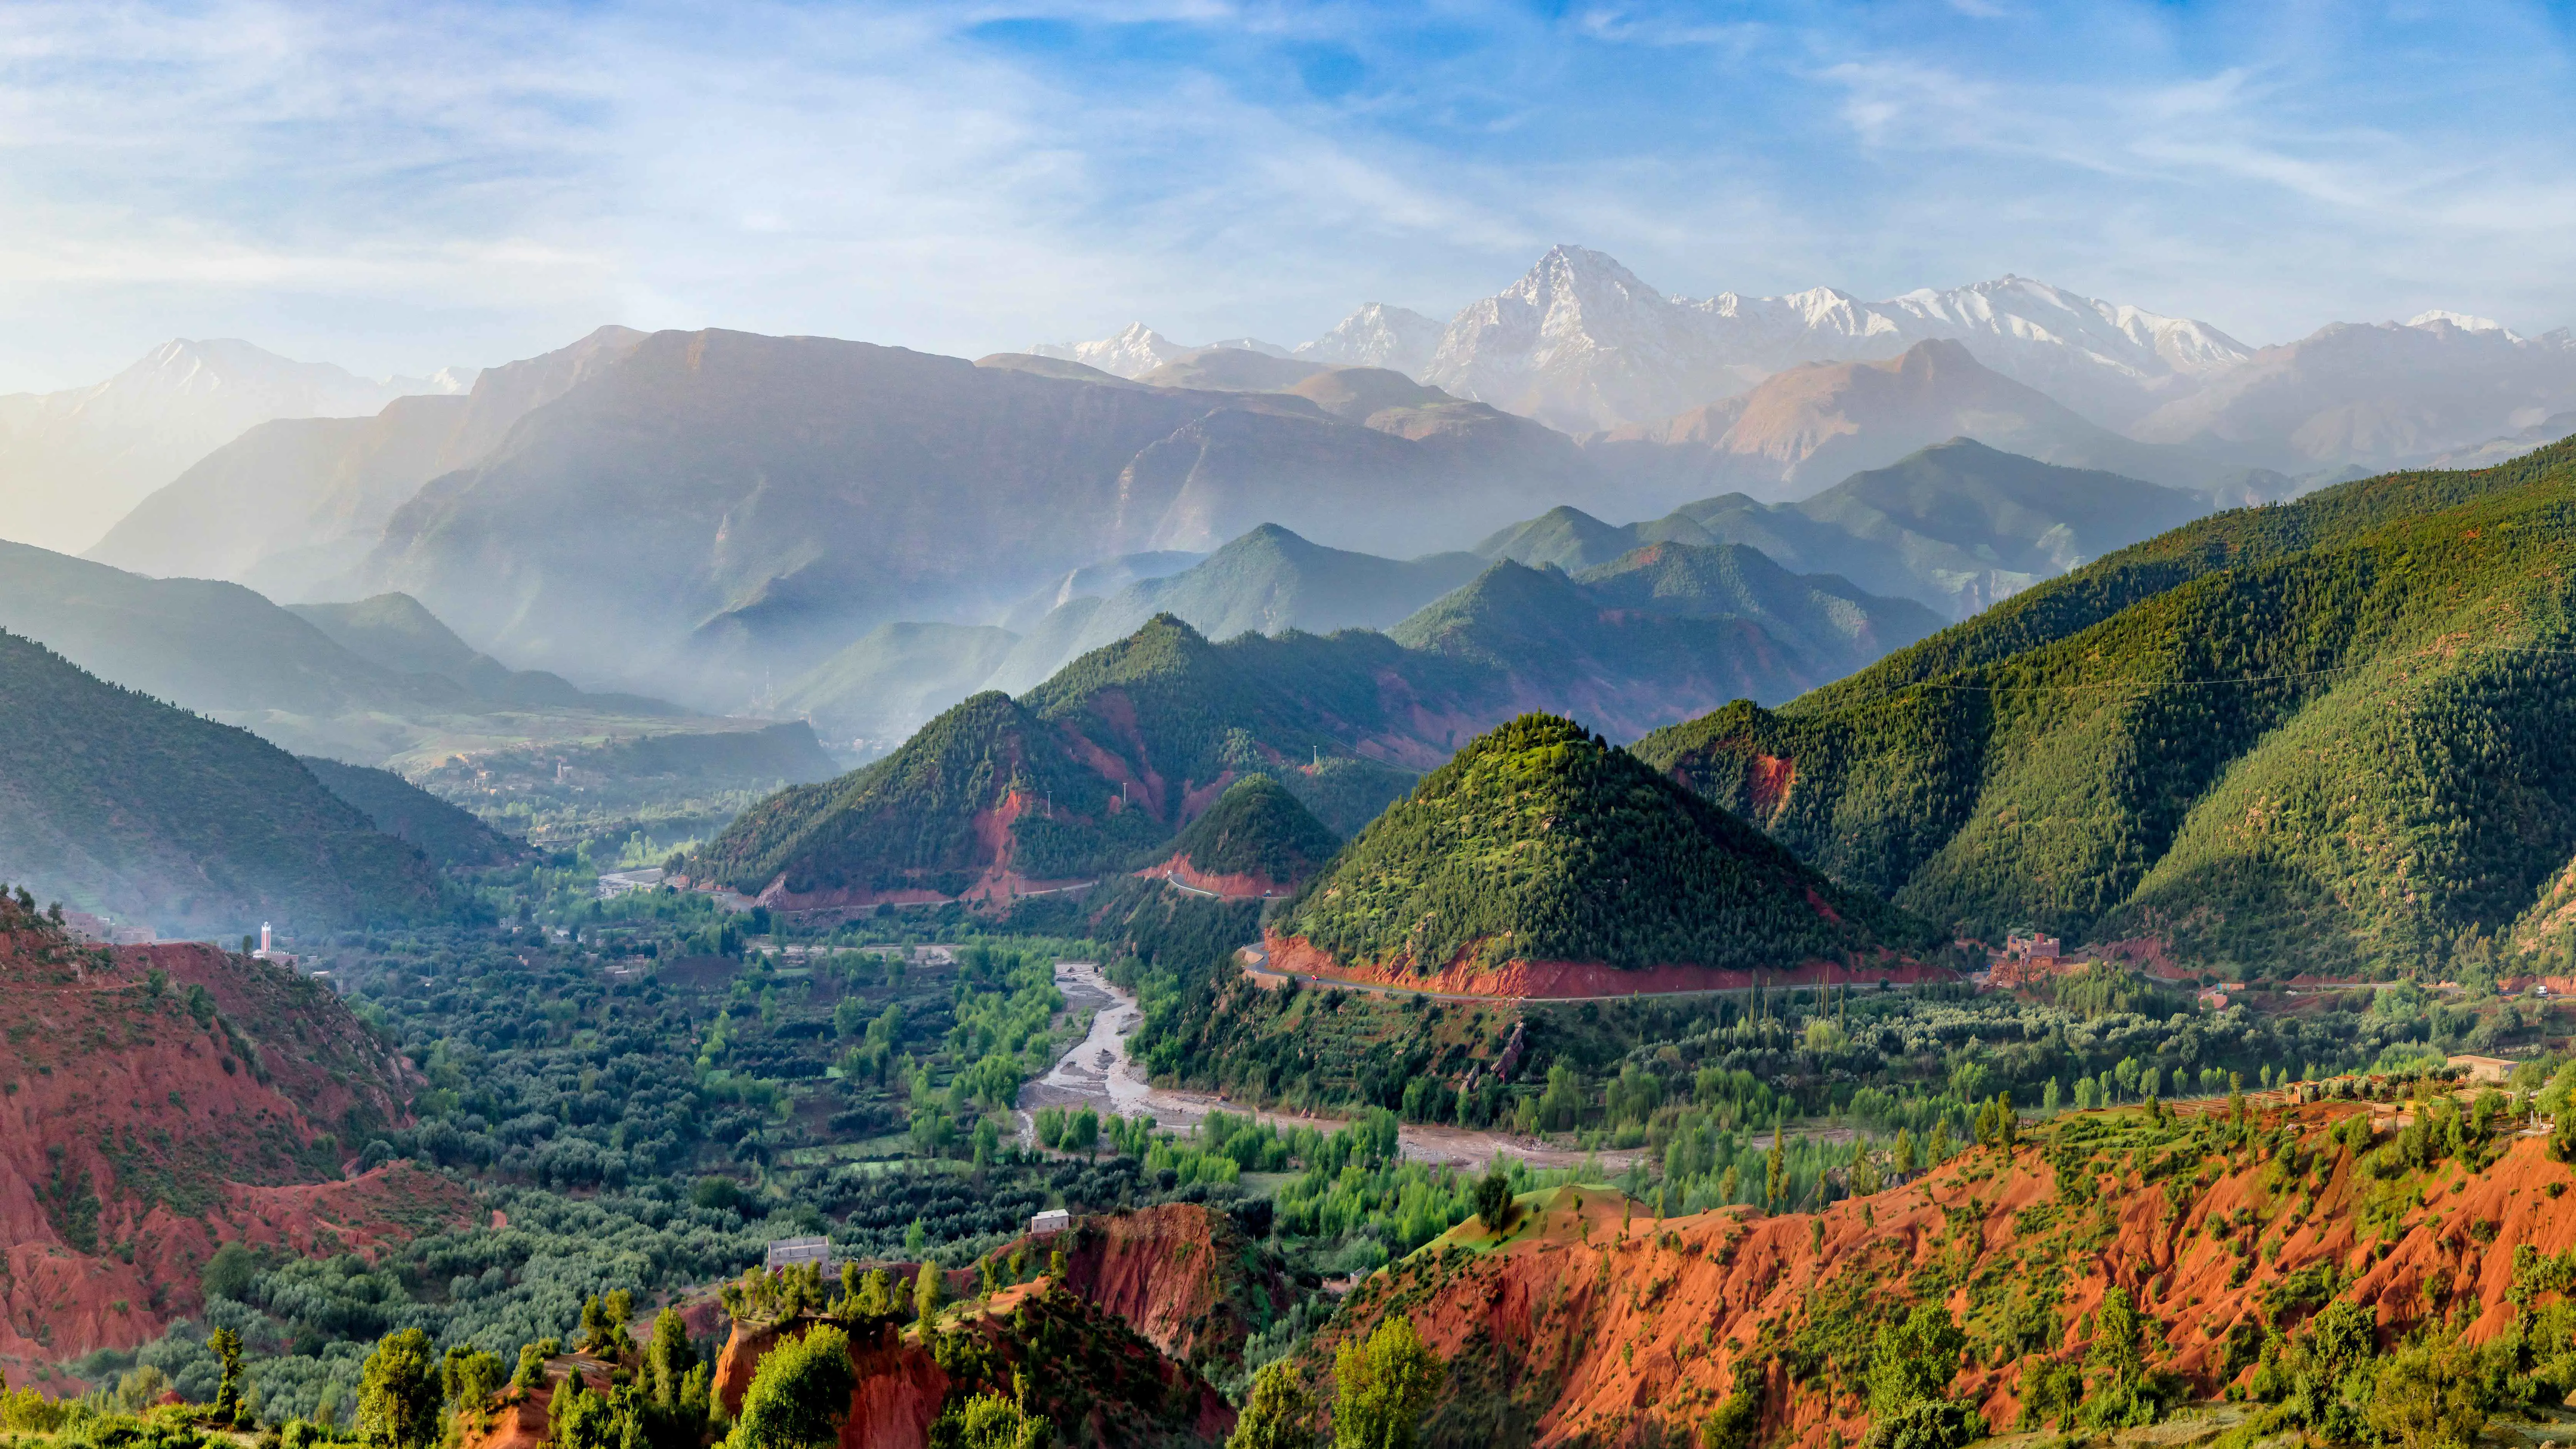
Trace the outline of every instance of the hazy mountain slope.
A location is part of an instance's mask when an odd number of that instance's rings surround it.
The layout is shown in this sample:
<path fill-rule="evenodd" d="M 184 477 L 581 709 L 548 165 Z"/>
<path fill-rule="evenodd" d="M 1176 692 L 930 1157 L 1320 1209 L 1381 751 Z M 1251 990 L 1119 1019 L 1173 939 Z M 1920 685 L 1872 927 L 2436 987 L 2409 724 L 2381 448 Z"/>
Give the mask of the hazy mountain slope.
<path fill-rule="evenodd" d="M 1988 367 L 2048 394 L 2107 427 L 2122 426 L 2251 352 L 2206 324 L 2085 298 L 2014 276 L 1947 291 L 1922 290 L 1883 302 L 1863 302 L 1828 287 L 1771 299 L 1726 293 L 1703 301 L 1666 296 L 1602 253 L 1559 245 L 1505 291 L 1460 310 L 1446 328 L 1422 381 L 1579 433 L 1668 418 L 1743 391 L 1775 373 L 1823 358 L 1852 362 L 1892 357 L 1927 339 L 1956 339 Z"/>
<path fill-rule="evenodd" d="M 1321 364 L 1289 359 L 1237 347 L 1211 346 L 1187 351 L 1135 377 L 1137 382 L 1152 386 L 1222 391 L 1283 391 L 1325 369 Z"/>
<path fill-rule="evenodd" d="M 398 673 L 352 654 L 311 623 L 239 585 L 199 579 L 153 579 L 39 549 L 0 543 L 0 626 L 35 639 L 104 678 L 204 713 L 234 717 L 269 709 L 310 716 L 461 704 L 472 697 L 464 687 L 447 679 Z"/>
<path fill-rule="evenodd" d="M 467 666 L 465 684 L 436 672 L 404 672 L 360 656 L 314 623 L 239 585 L 199 579 L 153 579 L 23 545 L 0 544 L 0 626 L 36 640 L 106 680 L 249 729 L 294 752 L 385 764 L 419 749 L 469 753 L 537 741 L 741 729 L 743 722 L 690 717 L 657 700 L 580 694 L 554 677 Z M 388 639 L 452 660 L 454 638 L 409 600 L 375 601 L 400 626 L 346 631 L 371 652 Z M 325 619 L 341 610 L 321 606 Z"/>
<path fill-rule="evenodd" d="M 1882 362 L 1806 364 L 1780 372 L 1743 396 L 1651 424 L 1622 426 L 1584 439 L 1585 450 L 1603 469 L 1649 476 L 1698 493 L 1737 489 L 1767 500 L 1803 497 L 1855 471 L 1883 467 L 1929 444 L 1966 436 L 1993 448 L 2071 467 L 2099 469 L 2180 488 L 2209 488 L 2242 476 L 2244 468 L 2202 451 L 2134 441 L 2089 422 L 2045 395 L 1985 367 L 1959 342 L 1927 341 Z"/>
<path fill-rule="evenodd" d="M 439 867 L 505 865 L 525 858 L 526 846 L 491 829 L 475 816 L 415 786 L 391 771 L 348 764 L 316 756 L 303 756 L 297 761 L 336 797 L 359 810 L 377 830 L 411 845 Z"/>
<path fill-rule="evenodd" d="M 2465 327 L 2448 318 L 2430 316 L 2405 324 L 2333 324 L 2297 342 L 2264 348 L 2193 395 L 2167 403 L 2134 424 L 2135 436 L 2155 442 L 2218 441 L 2269 466 L 2293 473 L 2349 463 L 2381 468 L 2512 433 L 2576 406 L 2576 338 L 2564 329 L 2530 340 L 2489 324 Z"/>
<path fill-rule="evenodd" d="M 541 671 L 514 671 L 467 645 L 416 600 L 397 592 L 351 602 L 289 605 L 285 607 L 355 655 L 399 674 L 431 675 L 453 681 L 484 701 L 514 706 L 549 706 L 636 715 L 676 715 L 682 711 L 661 701 L 630 695 L 585 693 L 557 675 Z"/>
<path fill-rule="evenodd" d="M 1734 969 L 1790 966 L 1827 953 L 1894 945 L 1926 950 L 1936 939 L 1923 925 L 1858 892 L 1836 887 L 1749 826 L 1567 720 L 1532 714 L 1478 737 L 1358 834 L 1270 925 L 1274 954 L 1287 942 L 1311 946 L 1344 968 L 1431 975 L 1459 966 L 1488 971 L 1516 961 L 1597 963 L 1624 969 L 1687 965 Z"/>
<path fill-rule="evenodd" d="M 366 569 L 367 588 L 411 593 L 481 648 L 588 683 L 611 671 L 706 707 L 747 699 L 893 617 L 991 615 L 1036 577 L 1125 552 L 1207 546 L 1271 520 L 1325 542 L 1401 549 L 1486 528 L 1566 490 L 1566 454 L 1512 474 L 1454 459 L 1436 447 L 1330 418 L 1302 399 L 1098 385 L 849 342 L 710 332 L 660 334 L 523 422 L 491 457 L 435 481 L 399 512 Z"/>
<path fill-rule="evenodd" d="M 1293 350 L 1297 358 L 1338 366 L 1387 369 L 1418 379 L 1439 345 L 1443 324 L 1438 320 L 1410 310 L 1381 303 L 1366 303 L 1323 335 Z"/>
<path fill-rule="evenodd" d="M 2562 580 L 2576 557 L 2576 452 L 2564 447 L 2491 474 L 2420 475 L 2347 486 L 2303 504 L 2220 516 L 2041 588 L 1999 610 L 1776 713 L 1740 705 L 1639 742 L 1638 755 L 1737 809 L 1838 877 L 1976 935 L 2027 919 L 2083 940 L 2159 932 L 2204 958 L 2262 971 L 2388 969 L 2483 955 L 2482 937 L 2555 938 L 2570 927 L 2543 907 L 2576 850 L 2576 760 L 2555 722 L 2576 699 Z"/>
<path fill-rule="evenodd" d="M 1420 384 L 1401 372 L 1379 367 L 1348 366 L 1319 369 L 1280 390 L 1306 398 L 1336 417 L 1363 422 L 1385 410 L 1434 407 L 1459 401 L 1440 391 Z"/>
<path fill-rule="evenodd" d="M 2209 510 L 2198 496 L 2105 471 L 2056 466 L 1961 438 L 1921 450 L 1884 468 L 1861 472 L 1794 506 L 1799 514 L 1903 559 L 1911 572 L 1947 583 L 1947 574 L 1985 568 L 2037 577 L 2057 575 L 2106 553 L 2173 528 Z"/>
<path fill-rule="evenodd" d="M 899 622 L 880 625 L 787 686 L 773 703 L 777 712 L 805 717 L 833 746 L 865 755 L 881 754 L 945 708 L 985 687 L 1020 637 L 1008 630 L 986 626 Z"/>
<path fill-rule="evenodd" d="M 1598 565 L 1645 543 L 1739 544 L 1759 550 L 1793 571 L 1842 575 L 1927 604 L 1948 618 L 1965 617 L 2046 577 L 2163 531 L 2207 510 L 2200 497 L 2108 473 L 2047 465 L 1962 438 L 1920 450 L 1886 468 L 1861 472 L 1810 498 L 1789 504 L 1763 504 L 1739 492 L 1688 504 L 1663 518 L 1619 527 L 1564 506 L 1496 533 L 1475 547 L 1480 555 L 1578 570 Z"/>
<path fill-rule="evenodd" d="M 253 735 L 103 682 L 39 645 L 12 633 L 0 633 L 0 732 L 11 744 L 0 756 L 0 877 L 79 907 L 149 922 L 165 934 L 229 933 L 255 927 L 262 918 L 321 926 L 403 917 L 429 911 L 437 902 L 436 874 L 418 851 L 374 829 L 368 817 L 327 790 L 291 756 Z"/>
<path fill-rule="evenodd" d="M 1051 613 L 1080 598 L 1102 598 L 1140 580 L 1165 577 L 1188 568 L 1206 557 L 1206 553 L 1182 550 L 1158 550 L 1126 555 L 1069 570 L 1014 605 L 1001 621 L 1001 627 L 1016 633 L 1028 631 Z"/>
<path fill-rule="evenodd" d="M 1693 700 L 1748 698 L 1782 701 L 1841 674 L 1879 652 L 1867 644 L 1881 630 L 1907 641 L 1938 623 L 1920 606 L 1850 593 L 1840 597 L 1787 575 L 1757 555 L 1680 562 L 1666 544 L 1578 581 L 1554 570 L 1499 563 L 1389 631 L 1398 644 L 1492 669 L 1509 682 L 1509 695 L 1528 708 L 1567 712 L 1619 739 L 1632 738 L 1687 716 Z M 1739 565 L 1771 595 L 1768 623 L 1735 611 L 1751 602 L 1735 581 L 1692 580 L 1700 589 L 1655 598 L 1656 575 L 1673 585 L 1677 574 L 1731 572 Z M 1826 616 L 1828 603 L 1847 612 L 1840 622 Z M 1860 637 L 1837 637 L 1838 622 Z"/>
<path fill-rule="evenodd" d="M 1913 603 L 1869 596 L 1838 579 L 1795 577 L 1761 557 L 1730 548 L 1649 550 L 1615 561 L 1575 585 L 1562 580 L 1519 590 L 1476 578 L 1487 566 L 1473 554 L 1443 554 L 1405 561 L 1322 548 L 1284 529 L 1264 525 L 1180 573 L 1137 582 L 1107 598 L 1077 598 L 1047 613 L 1020 636 L 962 625 L 885 625 L 791 685 L 773 708 L 810 717 L 825 734 L 864 756 L 880 752 L 948 705 L 986 687 L 1014 694 L 1032 688 L 1078 657 L 1127 637 L 1159 614 L 1176 617 L 1207 637 L 1394 627 L 1407 643 L 1476 660 L 1506 698 L 1576 711 L 1627 738 L 1729 697 L 1783 700 L 1926 634 L 1940 621 Z M 1708 621 L 1717 615 L 1743 616 L 1759 627 Z"/>
<path fill-rule="evenodd" d="M 1250 631 L 1273 635 L 1291 629 L 1323 634 L 1345 628 L 1387 628 L 1471 578 L 1485 566 L 1475 555 L 1449 552 L 1405 561 L 1322 547 L 1284 528 L 1266 524 L 1229 542 L 1191 568 L 1167 576 L 1137 581 L 1065 617 L 1042 618 L 990 677 L 990 687 L 1016 693 L 1044 680 L 1076 656 L 1128 636 L 1157 614 L 1171 614 L 1213 640 Z"/>
<path fill-rule="evenodd" d="M 443 449 L 469 405 L 461 396 L 399 398 L 373 417 L 280 419 L 261 423 L 210 453 L 136 505 L 85 556 L 150 576 L 224 579 L 293 592 L 348 567 L 362 557 L 373 529 L 439 468 Z"/>
<path fill-rule="evenodd" d="M 210 452 L 257 424 L 281 417 L 342 417 L 372 414 L 404 394 L 457 391 L 463 381 L 447 373 L 432 379 L 365 380 L 329 364 L 293 362 L 236 339 L 178 340 L 163 344 L 112 379 L 55 393 L 0 395 L 0 495 L 12 500 L 3 528 L 9 539 L 67 551 L 87 548 L 135 504 Z"/>
<path fill-rule="evenodd" d="M 150 575 L 230 579 L 280 597 L 311 597 L 362 560 L 379 539 L 386 521 L 431 478 L 465 465 L 489 452 L 520 418 L 632 350 L 644 334 L 611 325 L 555 352 L 482 371 L 465 397 L 400 398 L 368 418 L 288 418 L 261 424 L 207 455 L 141 502 L 86 554 L 102 562 Z"/>
<path fill-rule="evenodd" d="M 1592 597 L 1612 607 L 1691 618 L 1740 617 L 1753 621 L 1774 637 L 1801 648 L 1839 674 L 1935 632 L 1944 622 L 1927 608 L 1910 600 L 1870 595 L 1837 574 L 1795 575 L 1756 549 L 1730 544 L 1703 546 L 1664 542 L 1651 544 L 1573 577 Z"/>

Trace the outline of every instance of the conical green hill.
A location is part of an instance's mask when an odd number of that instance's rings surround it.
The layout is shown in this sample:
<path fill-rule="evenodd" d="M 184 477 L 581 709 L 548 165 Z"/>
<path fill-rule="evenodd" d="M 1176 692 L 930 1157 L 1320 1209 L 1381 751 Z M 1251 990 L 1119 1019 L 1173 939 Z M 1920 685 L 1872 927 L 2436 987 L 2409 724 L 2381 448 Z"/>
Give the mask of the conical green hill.
<path fill-rule="evenodd" d="M 1926 926 L 1878 901 L 1830 883 L 1752 827 L 1564 718 L 1526 714 L 1477 738 L 1359 834 L 1283 913 L 1277 929 L 1311 942 L 1342 964 L 1442 969 L 1466 955 L 1491 966 L 1514 960 L 1595 962 L 1629 970 L 1669 964 L 1738 969 L 1785 967 L 1822 955 L 1881 946 L 1923 951 L 1934 945 Z"/>
<path fill-rule="evenodd" d="M 1256 772 L 1233 783 L 1210 809 L 1193 821 L 1178 837 L 1176 853 L 1197 871 L 1209 876 L 1248 876 L 1282 888 L 1298 885 L 1324 866 L 1340 846 L 1340 839 L 1273 777 Z"/>

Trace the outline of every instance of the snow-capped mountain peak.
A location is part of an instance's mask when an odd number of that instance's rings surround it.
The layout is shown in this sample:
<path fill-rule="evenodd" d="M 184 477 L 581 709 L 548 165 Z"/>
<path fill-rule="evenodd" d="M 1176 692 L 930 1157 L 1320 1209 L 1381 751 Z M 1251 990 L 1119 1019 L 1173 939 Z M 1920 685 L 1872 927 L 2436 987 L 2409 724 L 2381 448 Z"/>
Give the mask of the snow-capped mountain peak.
<path fill-rule="evenodd" d="M 1192 350 L 1168 339 L 1137 321 L 1108 338 L 1068 344 L 1036 343 L 1025 349 L 1033 355 L 1075 361 L 1121 377 L 1135 378 Z"/>
<path fill-rule="evenodd" d="M 2514 341 L 2522 340 L 2496 320 L 2442 309 L 2426 310 L 2409 319 L 2404 325 L 2415 328 L 2430 328 L 2443 323 L 2466 332 L 2497 332 Z"/>
<path fill-rule="evenodd" d="M 1443 324 L 1434 318 L 1400 307 L 1374 302 L 1364 304 L 1322 336 L 1293 350 L 1295 358 L 1329 365 L 1385 368 L 1417 377 L 1428 364 L 1443 332 Z"/>

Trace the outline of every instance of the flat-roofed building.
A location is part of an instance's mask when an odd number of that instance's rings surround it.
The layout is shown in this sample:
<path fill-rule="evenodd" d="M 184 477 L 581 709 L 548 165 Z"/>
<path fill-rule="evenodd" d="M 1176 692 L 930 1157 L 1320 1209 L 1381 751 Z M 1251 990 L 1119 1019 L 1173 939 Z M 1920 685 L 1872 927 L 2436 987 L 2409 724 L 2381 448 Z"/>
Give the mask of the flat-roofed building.
<path fill-rule="evenodd" d="M 769 1269 L 813 1263 L 828 1265 L 831 1260 L 830 1244 L 826 1237 L 813 1236 L 781 1239 L 769 1242 L 765 1257 L 765 1267 Z"/>

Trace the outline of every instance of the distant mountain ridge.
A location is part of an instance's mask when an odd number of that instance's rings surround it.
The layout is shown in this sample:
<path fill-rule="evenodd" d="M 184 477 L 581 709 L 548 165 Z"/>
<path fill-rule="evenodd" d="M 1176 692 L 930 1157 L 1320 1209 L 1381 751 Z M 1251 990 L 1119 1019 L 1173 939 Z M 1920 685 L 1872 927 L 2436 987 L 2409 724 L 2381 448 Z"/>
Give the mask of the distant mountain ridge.
<path fill-rule="evenodd" d="M 140 499 L 245 430 L 280 417 L 345 417 L 373 414 L 399 396 L 461 392 L 472 379 L 449 370 L 430 378 L 366 379 L 329 364 L 295 362 L 237 339 L 175 340 L 163 344 L 110 380 L 53 393 L 0 395 L 0 497 L 8 498 L 5 538 L 68 552 L 89 547 Z"/>
<path fill-rule="evenodd" d="M 1736 490 L 1770 501 L 1805 497 L 1828 481 L 1889 464 L 1927 445 L 1963 436 L 1997 449 L 2065 466 L 2108 471 L 2188 490 L 2212 491 L 2244 478 L 2248 465 L 2205 449 L 2139 442 L 2094 424 L 2040 392 L 1986 367 L 1962 343 L 1933 339 L 1883 361 L 1807 364 L 1778 372 L 1744 394 L 1647 425 L 1622 426 L 1584 439 L 1587 455 L 1606 471 L 1661 480 L 1667 488 L 1693 491 Z"/>
<path fill-rule="evenodd" d="M 333 581 L 360 563 L 381 538 L 385 523 L 432 478 L 472 463 L 493 449 L 517 421 L 631 351 L 644 334 L 609 325 L 558 351 L 482 371 L 463 394 L 400 398 L 368 417 L 294 417 L 261 423 L 210 453 L 136 505 L 84 556 L 144 574 L 229 579 L 287 599 L 328 595 Z"/>
<path fill-rule="evenodd" d="M 201 579 L 155 579 L 27 546 L 0 542 L 0 626 L 41 643 L 103 679 L 249 730 L 293 752 L 374 764 L 402 764 L 412 753 L 466 754 L 539 740 L 754 729 L 752 722 L 690 716 L 658 700 L 582 693 L 554 675 L 511 671 L 467 647 L 415 601 L 398 595 L 348 605 L 281 607 L 241 585 Z"/>
<path fill-rule="evenodd" d="M 2566 328 L 2527 338 L 2487 320 L 2435 309 L 2398 324 L 2330 324 L 2294 342 L 2255 349 L 2208 323 L 2091 298 L 2017 275 L 1868 302 L 1828 286 L 1762 299 L 1728 292 L 1700 300 L 1663 293 L 1600 251 L 1560 244 L 1511 284 L 1440 321 L 1373 302 L 1292 354 L 1300 359 L 1393 368 L 1463 399 L 1484 402 L 1576 435 L 1663 426 L 1804 365 L 1878 363 L 1930 340 L 1958 343 L 1985 368 L 2030 388 L 2095 425 L 2149 443 L 2195 445 L 2213 458 L 2302 477 L 2415 462 L 2501 438 L 2576 406 L 2567 371 L 2576 339 Z M 1139 323 L 1118 337 L 1087 345 L 1086 356 L 1139 358 L 1132 339 L 1154 336 Z M 2171 482 L 2169 477 L 2095 457 L 2078 461 Z M 1959 429 L 2001 448 L 2012 441 Z"/>
<path fill-rule="evenodd" d="M 1879 591 L 1920 601 L 1950 620 L 1963 618 L 2046 578 L 2165 531 L 2209 510 L 2201 497 L 2109 473 L 2058 467 L 1957 438 L 1918 451 L 1884 468 L 1860 472 L 1798 503 L 1765 504 L 1738 492 L 1689 503 L 1660 519 L 1614 526 L 1567 506 L 1497 532 L 1475 546 L 1476 554 L 1534 564 L 1550 563 L 1579 572 L 1651 543 L 1745 544 L 1792 571 L 1870 580 Z"/>

